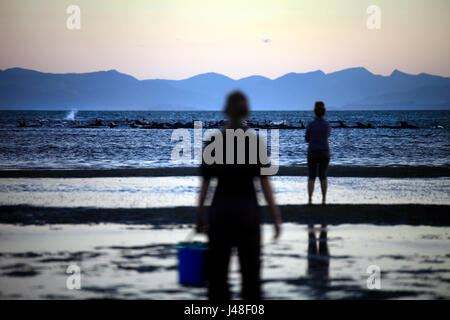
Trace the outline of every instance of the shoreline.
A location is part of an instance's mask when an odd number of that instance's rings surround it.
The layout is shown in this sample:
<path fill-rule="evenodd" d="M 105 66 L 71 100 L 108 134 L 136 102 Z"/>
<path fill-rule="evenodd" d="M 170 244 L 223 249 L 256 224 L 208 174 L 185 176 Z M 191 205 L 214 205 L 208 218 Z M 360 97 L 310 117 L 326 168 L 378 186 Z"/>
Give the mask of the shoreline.
<path fill-rule="evenodd" d="M 151 225 L 164 227 L 169 225 L 194 224 L 196 207 L 148 208 L 139 209 L 117 208 L 84 208 L 38 207 L 19 205 L 17 206 L 0 206 L 0 224 L 31 225 L 66 224 L 88 224 L 111 223 L 130 225 Z M 450 227 L 449 205 L 427 205 L 415 204 L 393 205 L 376 205 L 364 204 L 360 205 L 342 204 L 324 206 L 318 205 L 284 205 L 280 206 L 283 222 L 288 222 L 302 224 L 328 224 L 332 225 L 347 224 L 401 225 L 410 225 L 441 226 Z M 272 219 L 266 206 L 262 206 L 261 223 L 271 223 Z"/>
<path fill-rule="evenodd" d="M 179 176 L 199 176 L 200 172 L 199 167 L 156 167 L 154 168 L 125 168 L 103 169 L 22 169 L 0 170 L 0 178 L 94 178 L 121 177 L 156 177 Z M 427 178 L 450 177 L 450 167 L 416 166 L 387 166 L 383 167 L 367 166 L 341 166 L 338 165 L 329 167 L 328 174 L 329 177 L 349 177 L 372 178 Z M 307 176 L 308 172 L 307 166 L 281 166 L 276 176 Z"/>

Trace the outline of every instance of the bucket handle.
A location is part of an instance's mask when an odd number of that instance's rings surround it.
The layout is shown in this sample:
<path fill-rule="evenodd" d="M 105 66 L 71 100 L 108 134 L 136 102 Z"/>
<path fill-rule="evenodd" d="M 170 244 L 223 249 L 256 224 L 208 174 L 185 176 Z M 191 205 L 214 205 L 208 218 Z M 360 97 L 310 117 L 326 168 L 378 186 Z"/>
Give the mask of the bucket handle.
<path fill-rule="evenodd" d="M 201 233 L 198 233 L 194 230 L 193 230 L 189 233 L 188 233 L 185 239 L 185 242 L 190 242 L 192 241 L 194 237 L 202 235 Z"/>

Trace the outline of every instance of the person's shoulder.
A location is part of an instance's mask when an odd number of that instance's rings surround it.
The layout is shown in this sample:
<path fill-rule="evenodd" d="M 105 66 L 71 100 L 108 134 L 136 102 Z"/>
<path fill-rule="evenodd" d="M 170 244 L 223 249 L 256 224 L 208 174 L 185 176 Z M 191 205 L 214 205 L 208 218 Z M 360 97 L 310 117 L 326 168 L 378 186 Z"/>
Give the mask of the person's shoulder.
<path fill-rule="evenodd" d="M 330 123 L 327 119 L 323 118 L 319 119 L 316 120 L 321 121 L 319 122 L 326 125 L 330 125 Z"/>

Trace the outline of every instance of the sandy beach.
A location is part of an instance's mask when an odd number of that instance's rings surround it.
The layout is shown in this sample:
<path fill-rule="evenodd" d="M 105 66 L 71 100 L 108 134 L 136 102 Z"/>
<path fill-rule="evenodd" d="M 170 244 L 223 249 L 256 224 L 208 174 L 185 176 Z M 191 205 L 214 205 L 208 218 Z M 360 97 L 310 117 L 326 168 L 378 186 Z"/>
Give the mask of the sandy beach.
<path fill-rule="evenodd" d="M 21 226 L 8 224 L 0 224 L 0 299 L 95 299 L 102 298 L 125 299 L 206 299 L 206 288 L 185 287 L 178 285 L 176 246 L 192 231 L 189 225 L 131 225 L 104 223 L 95 225 L 79 224 L 58 224 Z M 271 240 L 272 232 L 271 226 L 264 224 L 263 275 L 263 289 L 265 299 L 450 299 L 450 257 L 448 253 L 449 229 L 440 227 L 399 225 L 387 226 L 364 224 L 343 224 L 327 227 L 329 256 L 308 255 L 308 231 L 305 225 L 285 222 L 282 238 L 276 243 Z M 66 271 L 69 265 L 78 265 L 81 270 L 81 290 L 69 290 L 66 286 L 68 275 Z M 374 264 L 381 268 L 382 281 L 380 290 L 369 290 L 366 283 L 369 276 L 366 268 Z M 238 299 L 240 284 L 237 257 L 232 256 L 230 280 L 233 297 Z M 314 268 L 319 262 L 324 268 Z M 317 233 L 321 226 L 316 225 Z"/>
<path fill-rule="evenodd" d="M 183 287 L 178 284 L 176 246 L 192 232 L 199 181 L 197 168 L 147 168 L 141 169 L 87 170 L 0 170 L 0 299 L 89 299 L 93 298 L 144 299 L 206 299 L 206 288 Z M 317 205 L 308 206 L 301 192 L 306 187 L 305 167 L 281 167 L 278 176 L 272 178 L 283 219 L 283 235 L 276 244 L 271 240 L 272 232 L 271 219 L 261 197 L 264 236 L 263 263 L 263 290 L 266 299 L 450 299 L 450 256 L 447 251 L 450 232 L 448 168 L 428 167 L 333 167 L 330 171 L 330 184 L 333 189 L 327 206 Z M 312 255 L 307 252 L 310 243 L 308 225 L 315 225 L 316 231 L 326 230 L 329 256 Z M 66 287 L 67 269 L 71 264 L 81 267 L 81 290 L 70 290 Z M 367 285 L 367 268 L 375 264 L 381 268 L 382 286 L 381 290 L 368 290 Z M 233 297 L 239 297 L 240 280 L 237 258 L 233 256 L 230 278 Z M 319 204 L 319 194 L 313 200 Z M 326 267 L 317 269 L 318 264 Z"/>

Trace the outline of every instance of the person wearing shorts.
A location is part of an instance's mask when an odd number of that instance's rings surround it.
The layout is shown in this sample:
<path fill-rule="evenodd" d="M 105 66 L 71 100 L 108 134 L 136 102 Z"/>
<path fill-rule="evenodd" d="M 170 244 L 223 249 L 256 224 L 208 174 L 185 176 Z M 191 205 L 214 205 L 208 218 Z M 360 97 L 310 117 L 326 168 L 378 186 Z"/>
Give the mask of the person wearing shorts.
<path fill-rule="evenodd" d="M 309 196 L 308 204 L 312 205 L 312 198 L 316 176 L 318 176 L 320 181 L 322 194 L 322 204 L 326 205 L 326 196 L 328 184 L 327 181 L 327 171 L 330 159 L 330 152 L 328 140 L 331 132 L 331 124 L 325 119 L 326 109 L 324 103 L 321 101 L 316 101 L 314 109 L 315 119 L 307 124 L 305 138 L 306 142 L 308 142 L 308 152 L 307 156 L 308 170 L 308 198 Z"/>

